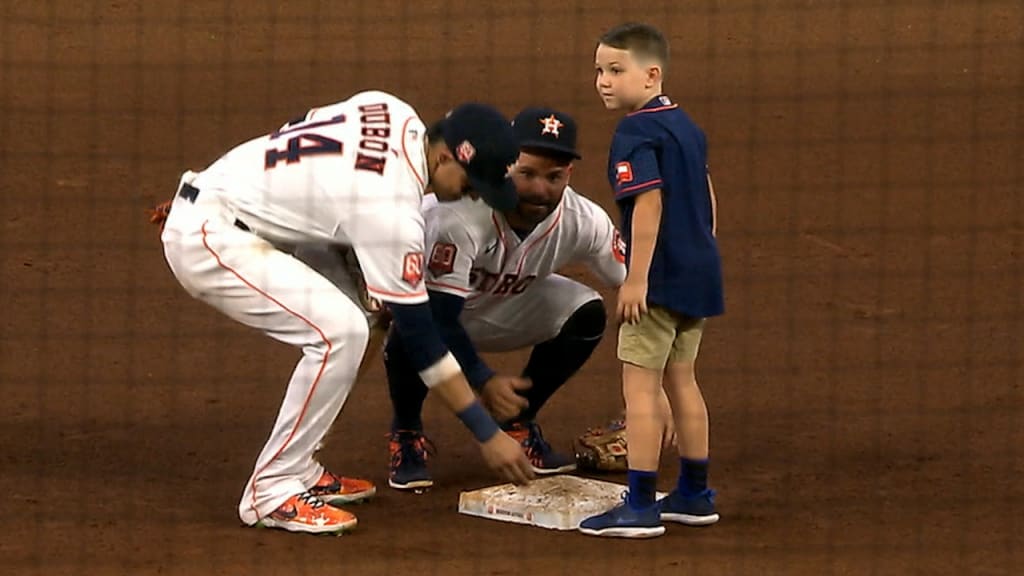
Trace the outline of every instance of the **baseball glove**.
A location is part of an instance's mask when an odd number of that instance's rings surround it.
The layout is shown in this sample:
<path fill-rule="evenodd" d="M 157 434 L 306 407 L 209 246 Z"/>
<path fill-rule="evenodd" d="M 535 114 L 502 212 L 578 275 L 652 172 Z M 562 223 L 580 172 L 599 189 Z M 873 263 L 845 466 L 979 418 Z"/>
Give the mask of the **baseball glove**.
<path fill-rule="evenodd" d="M 622 472 L 627 470 L 627 450 L 625 422 L 621 419 L 613 420 L 598 428 L 592 428 L 577 438 L 574 444 L 574 450 L 578 467 L 583 470 L 603 472 Z"/>

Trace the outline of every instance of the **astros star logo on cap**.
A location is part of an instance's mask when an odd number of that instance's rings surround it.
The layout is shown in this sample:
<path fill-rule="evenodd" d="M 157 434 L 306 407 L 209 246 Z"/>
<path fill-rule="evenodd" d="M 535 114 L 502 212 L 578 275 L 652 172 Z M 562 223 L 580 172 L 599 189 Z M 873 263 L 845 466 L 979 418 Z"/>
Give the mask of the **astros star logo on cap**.
<path fill-rule="evenodd" d="M 559 135 L 559 129 L 564 125 L 561 121 L 557 119 L 555 115 L 551 114 L 548 118 L 540 118 L 539 122 L 545 126 L 540 134 L 552 134 L 557 138 Z"/>

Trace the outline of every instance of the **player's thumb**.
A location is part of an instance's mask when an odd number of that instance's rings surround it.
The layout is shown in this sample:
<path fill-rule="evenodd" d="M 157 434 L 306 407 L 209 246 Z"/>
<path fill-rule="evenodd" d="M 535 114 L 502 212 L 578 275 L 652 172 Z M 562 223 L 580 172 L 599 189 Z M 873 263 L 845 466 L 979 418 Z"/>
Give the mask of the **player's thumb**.
<path fill-rule="evenodd" d="M 516 378 L 514 381 L 513 386 L 515 390 L 526 390 L 532 387 L 532 380 L 528 378 Z"/>

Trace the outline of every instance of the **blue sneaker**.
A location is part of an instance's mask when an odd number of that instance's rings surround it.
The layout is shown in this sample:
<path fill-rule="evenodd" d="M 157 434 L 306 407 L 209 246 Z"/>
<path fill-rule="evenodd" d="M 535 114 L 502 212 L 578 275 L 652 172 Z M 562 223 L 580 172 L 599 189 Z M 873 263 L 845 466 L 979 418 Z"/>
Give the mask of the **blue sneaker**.
<path fill-rule="evenodd" d="M 656 504 L 660 511 L 660 520 L 675 522 L 690 526 L 704 526 L 716 523 L 719 519 L 714 502 L 715 491 L 707 489 L 693 496 L 684 496 L 675 490 Z"/>
<path fill-rule="evenodd" d="M 604 513 L 590 517 L 582 521 L 577 529 L 583 534 L 595 536 L 630 538 L 652 538 L 664 534 L 665 528 L 659 516 L 659 508 L 657 503 L 643 510 L 634 510 L 628 504 L 626 494 L 621 504 Z"/>

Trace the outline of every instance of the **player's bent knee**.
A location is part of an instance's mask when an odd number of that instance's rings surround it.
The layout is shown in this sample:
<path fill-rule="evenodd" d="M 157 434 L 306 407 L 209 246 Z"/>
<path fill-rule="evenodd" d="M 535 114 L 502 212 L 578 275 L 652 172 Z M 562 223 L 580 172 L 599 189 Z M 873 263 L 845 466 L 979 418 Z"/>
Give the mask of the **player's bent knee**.
<path fill-rule="evenodd" d="M 598 298 L 585 303 L 575 310 L 562 327 L 560 335 L 572 338 L 590 340 L 602 338 L 607 322 L 607 314 L 602 300 Z"/>
<path fill-rule="evenodd" d="M 357 350 L 360 355 L 369 343 L 371 329 L 368 320 L 352 305 L 351 313 L 337 313 L 328 320 L 320 324 L 320 330 L 324 340 L 329 346 L 329 352 L 333 355 L 355 353 Z"/>

